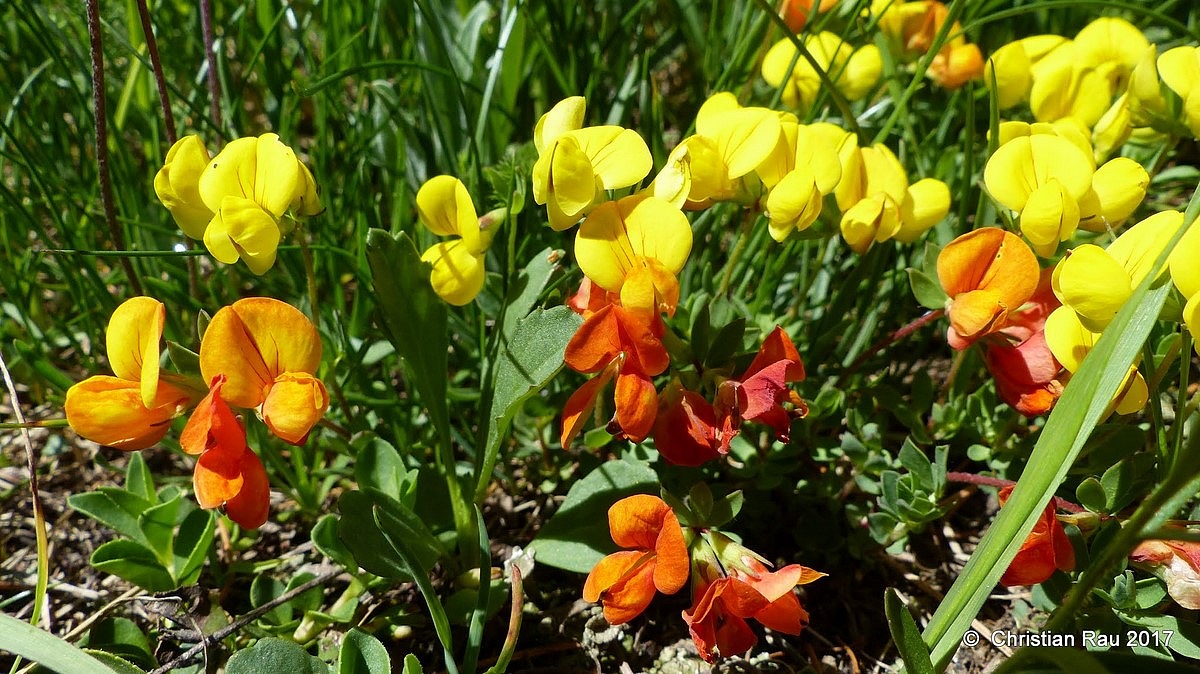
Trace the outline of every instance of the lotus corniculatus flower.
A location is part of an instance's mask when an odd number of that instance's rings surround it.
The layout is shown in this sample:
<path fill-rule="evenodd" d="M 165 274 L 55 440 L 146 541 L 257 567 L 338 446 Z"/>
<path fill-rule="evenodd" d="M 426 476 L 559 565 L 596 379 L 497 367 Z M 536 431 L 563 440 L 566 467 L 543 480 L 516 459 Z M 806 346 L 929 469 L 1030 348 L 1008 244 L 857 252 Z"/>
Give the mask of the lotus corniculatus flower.
<path fill-rule="evenodd" d="M 949 300 L 947 314 L 951 324 L 946 338 L 951 347 L 961 350 L 987 335 L 998 332 L 1008 326 L 1010 314 L 1021 308 L 1032 296 L 1038 286 L 1040 273 L 1036 258 L 1026 243 L 1015 235 L 999 228 L 982 228 L 960 236 L 945 247 L 938 256 L 937 267 L 938 278 Z"/>
<path fill-rule="evenodd" d="M 454 176 L 442 175 L 428 180 L 418 191 L 416 200 L 420 222 L 436 235 L 457 237 L 449 241 L 435 244 L 422 253 L 421 260 L 432 265 L 431 284 L 435 292 L 446 302 L 460 307 L 471 302 L 482 289 L 485 278 L 485 256 L 495 231 L 494 225 L 499 218 L 492 214 L 480 221 L 465 185 Z"/>
<path fill-rule="evenodd" d="M 1000 579 L 1000 584 L 1008 587 L 1022 585 L 1033 585 L 1043 582 L 1051 577 L 1056 570 L 1071 571 L 1075 566 L 1074 550 L 1061 523 L 1056 518 L 1054 504 L 1050 503 L 1043 511 L 1037 522 L 1006 571 Z M 1009 486 L 1000 490 L 998 495 L 1002 508 L 1014 488 Z"/>

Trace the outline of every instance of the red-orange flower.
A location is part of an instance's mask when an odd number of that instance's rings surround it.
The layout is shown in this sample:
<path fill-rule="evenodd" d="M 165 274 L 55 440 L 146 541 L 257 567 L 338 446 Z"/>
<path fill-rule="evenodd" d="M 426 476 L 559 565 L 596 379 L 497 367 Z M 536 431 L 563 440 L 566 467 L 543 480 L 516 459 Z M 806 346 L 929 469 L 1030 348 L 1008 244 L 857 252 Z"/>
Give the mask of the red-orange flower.
<path fill-rule="evenodd" d="M 1200 609 L 1200 544 L 1192 541 L 1174 540 L 1146 540 L 1139 544 L 1129 555 L 1129 560 L 1140 567 L 1149 570 L 1165 582 L 1168 593 L 1174 601 L 1184 608 L 1192 610 Z"/>
<path fill-rule="evenodd" d="M 998 228 L 982 228 L 960 236 L 945 247 L 938 256 L 937 269 L 939 281 L 951 301 L 947 313 L 950 323 L 947 339 L 952 348 L 962 350 L 975 341 L 1008 325 L 1010 312 L 1016 311 L 1030 299 L 1039 283 L 1040 271 L 1036 257 L 1027 244 L 1014 234 Z"/>
<path fill-rule="evenodd" d="M 792 590 L 799 584 L 806 584 L 821 578 L 824 574 L 799 565 L 790 565 L 771 573 L 760 561 L 744 556 L 741 561 L 744 570 L 732 567 L 728 576 L 721 577 L 708 583 L 691 609 L 682 613 L 701 657 L 707 662 L 748 651 L 758 641 L 745 619 L 752 618 L 773 630 L 797 636 L 808 623 L 808 614 Z"/>
<path fill-rule="evenodd" d="M 1052 576 L 1055 570 L 1070 571 L 1075 567 L 1074 550 L 1061 524 L 1056 517 L 1052 502 L 1045 509 L 1008 568 L 1000 579 L 1000 584 L 1005 586 L 1034 585 L 1043 582 Z M 1009 486 L 1000 490 L 998 497 L 1002 507 L 1007 500 L 1013 488 Z"/>
<path fill-rule="evenodd" d="M 1028 303 L 1018 311 L 1010 313 L 1008 326 L 1001 331 L 1001 336 L 1014 341 L 993 340 L 985 345 L 985 363 L 996 383 L 997 392 L 1000 398 L 1026 416 L 1033 417 L 1049 412 L 1062 393 L 1063 385 L 1059 378 L 1062 367 L 1048 346 L 1045 335 L 1046 318 L 1061 304 L 1053 291 L 1051 281 L 1052 269 L 1044 269 L 1038 287 Z"/>
<path fill-rule="evenodd" d="M 676 465 L 698 466 L 719 456 L 721 443 L 718 437 L 715 413 L 712 405 L 700 394 L 683 388 L 676 380 L 667 385 L 659 396 L 658 409 L 653 432 L 655 447 L 666 461 Z"/>
<path fill-rule="evenodd" d="M 615 304 L 608 304 L 588 316 L 567 345 L 564 358 L 566 365 L 583 374 L 602 373 L 582 385 L 568 400 L 564 408 L 561 444 L 567 448 L 593 410 L 600 390 L 615 377 L 615 421 L 619 432 L 632 441 L 640 442 L 648 436 L 653 426 L 657 408 L 657 395 L 651 378 L 665 370 L 669 363 L 669 356 L 661 340 L 665 328 L 659 315 L 629 310 Z"/>
<path fill-rule="evenodd" d="M 260 459 L 247 445 L 245 431 L 220 393 L 227 380 L 223 374 L 214 378 L 209 394 L 200 403 L 189 419 L 180 437 L 180 445 L 187 453 L 199 455 L 194 473 L 194 487 L 198 503 L 203 508 L 223 507 L 225 512 L 233 521 L 246 528 L 253 529 L 262 525 L 266 520 L 269 509 L 269 485 L 266 473 Z"/>
<path fill-rule="evenodd" d="M 675 594 L 686 584 L 689 572 L 689 557 L 682 529 L 671 507 L 656 496 L 641 494 L 619 500 L 609 510 L 609 527 L 614 542 L 625 550 L 608 555 L 596 565 L 586 579 L 582 597 L 589 602 L 601 601 L 606 620 L 613 625 L 626 623 L 641 613 L 649 604 L 656 592 Z"/>
<path fill-rule="evenodd" d="M 736 436 L 743 421 L 758 421 L 772 427 L 780 441 L 787 441 L 793 416 L 803 417 L 807 412 L 807 405 L 786 384 L 805 379 L 805 370 L 797 350 L 787 334 L 778 325 L 766 338 L 753 361 L 740 378 L 725 380 L 719 387 L 714 406 L 721 442 L 720 451 L 727 454 L 730 440 Z M 786 401 L 794 406 L 791 412 L 782 406 Z"/>

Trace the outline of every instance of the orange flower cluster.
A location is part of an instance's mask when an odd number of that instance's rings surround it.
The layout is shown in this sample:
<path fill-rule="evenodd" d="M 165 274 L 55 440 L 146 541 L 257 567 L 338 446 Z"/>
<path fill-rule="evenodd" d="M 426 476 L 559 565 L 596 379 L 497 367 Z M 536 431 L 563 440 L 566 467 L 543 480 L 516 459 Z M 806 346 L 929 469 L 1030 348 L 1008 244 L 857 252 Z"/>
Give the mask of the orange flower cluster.
<path fill-rule="evenodd" d="M 179 439 L 185 452 L 198 456 L 193 482 L 201 508 L 223 507 L 230 518 L 245 528 L 257 528 L 266 521 L 269 505 L 269 484 L 261 459 L 247 446 L 245 430 L 229 405 L 256 410 L 271 432 L 290 444 L 301 445 L 328 407 L 329 399 L 323 383 L 315 375 L 321 359 L 321 342 L 314 325 L 296 308 L 271 298 L 248 298 L 217 311 L 202 337 L 199 358 L 204 383 L 160 370 L 160 345 L 165 319 L 165 305 L 151 297 L 136 297 L 125 302 L 112 314 L 107 333 L 107 351 L 115 377 L 96 375 L 69 388 L 64 407 L 69 425 L 84 438 L 126 451 L 149 448 L 165 438 L 172 421 L 196 405 Z"/>
<path fill-rule="evenodd" d="M 758 640 L 746 621 L 751 618 L 780 633 L 799 635 L 810 619 L 792 588 L 821 579 L 825 574 L 794 564 L 770 572 L 759 556 L 715 531 L 682 526 L 671 507 L 658 497 L 642 494 L 620 499 L 609 509 L 609 526 L 614 543 L 625 549 L 606 556 L 594 567 L 584 584 L 583 597 L 588 602 L 601 602 L 606 620 L 614 626 L 628 622 L 645 611 L 657 592 L 671 595 L 682 589 L 692 575 L 693 603 L 682 615 L 702 658 L 710 664 L 720 658 L 747 652 Z M 716 547 L 710 541 L 719 536 L 723 544 Z"/>

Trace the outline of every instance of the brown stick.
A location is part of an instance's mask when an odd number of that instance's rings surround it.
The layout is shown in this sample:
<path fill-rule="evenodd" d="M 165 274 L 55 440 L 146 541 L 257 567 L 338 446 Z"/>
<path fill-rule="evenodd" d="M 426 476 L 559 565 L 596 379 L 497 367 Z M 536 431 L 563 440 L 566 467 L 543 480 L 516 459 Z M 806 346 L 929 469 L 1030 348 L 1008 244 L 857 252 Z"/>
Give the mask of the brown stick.
<path fill-rule="evenodd" d="M 151 19 L 146 0 L 136 0 L 141 23 L 144 34 L 161 105 L 168 144 L 173 145 L 177 139 L 176 129 L 156 40 L 153 30 Z"/>
<path fill-rule="evenodd" d="M 99 13 L 98 0 L 86 0 L 87 22 L 90 39 L 94 101 L 94 114 L 96 129 L 96 151 L 99 185 L 105 217 L 114 247 L 119 250 L 127 249 L 123 233 L 118 222 L 113 198 L 107 142 L 107 118 L 105 100 L 105 84 L 102 39 Z M 142 286 L 136 274 L 131 259 L 121 256 L 120 260 L 132 289 L 136 295 L 143 295 Z"/>
<path fill-rule="evenodd" d="M 221 111 L 220 107 L 221 89 L 217 69 L 216 58 L 213 46 L 214 40 L 211 5 L 210 0 L 199 0 L 199 4 L 207 68 L 207 76 L 210 92 L 210 112 L 212 120 L 217 130 L 220 131 L 222 127 Z"/>

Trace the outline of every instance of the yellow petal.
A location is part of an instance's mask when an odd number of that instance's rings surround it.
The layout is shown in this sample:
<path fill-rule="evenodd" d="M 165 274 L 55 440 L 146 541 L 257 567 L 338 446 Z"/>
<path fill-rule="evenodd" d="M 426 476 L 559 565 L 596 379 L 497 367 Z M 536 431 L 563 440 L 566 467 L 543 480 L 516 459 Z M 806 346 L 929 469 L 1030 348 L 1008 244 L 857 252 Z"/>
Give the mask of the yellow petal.
<path fill-rule="evenodd" d="M 771 152 L 756 168 L 756 172 L 763 184 L 769 189 L 775 186 L 790 171 L 795 167 L 797 152 L 799 148 L 797 138 L 806 131 L 799 123 L 795 115 L 787 112 L 779 112 L 780 134 Z M 808 143 L 807 138 L 804 143 Z"/>
<path fill-rule="evenodd" d="M 114 310 L 106 330 L 106 346 L 111 368 L 117 377 L 138 383 L 143 406 L 151 407 L 157 395 L 160 367 L 160 343 L 165 321 L 165 305 L 153 298 L 142 296 L 126 300 Z"/>
<path fill-rule="evenodd" d="M 194 239 L 202 238 L 204 230 L 214 213 L 205 204 L 199 193 L 199 180 L 211 157 L 198 135 L 188 135 L 178 140 L 169 150 L 163 166 L 156 175 L 154 182 L 156 194 L 185 234 Z"/>
<path fill-rule="evenodd" d="M 319 214 L 323 209 L 319 196 L 318 189 L 311 171 L 304 164 L 299 163 L 302 175 L 303 188 L 299 190 L 297 199 L 291 204 L 290 208 L 297 216 L 308 217 Z"/>
<path fill-rule="evenodd" d="M 254 198 L 254 188 L 257 171 L 257 149 L 258 139 L 253 137 L 238 138 L 229 143 L 209 163 L 199 180 L 198 190 L 206 207 L 214 212 L 220 209 L 226 196 L 235 196 L 250 199 Z"/>
<path fill-rule="evenodd" d="M 709 96 L 701 106 L 696 115 L 696 128 L 697 134 L 714 139 L 720 134 L 721 118 L 725 114 L 739 110 L 741 106 L 735 95 L 730 92 L 719 92 Z"/>
<path fill-rule="evenodd" d="M 910 186 L 901 205 L 901 227 L 893 238 L 903 243 L 910 243 L 943 219 L 949 212 L 951 198 L 948 185 L 940 180 L 925 178 Z"/>
<path fill-rule="evenodd" d="M 1052 279 L 1054 291 L 1062 303 L 1076 312 L 1082 325 L 1093 332 L 1101 332 L 1109 323 L 1132 293 L 1132 288 L 1127 271 L 1108 252 L 1093 244 L 1085 244 L 1076 247 L 1056 265 Z"/>
<path fill-rule="evenodd" d="M 1045 334 L 1047 343 L 1055 358 L 1070 372 L 1077 371 L 1084 358 L 1098 339 L 1098 335 L 1086 329 L 1079 320 L 1077 314 L 1068 307 L 1063 306 L 1054 310 L 1047 318 L 1045 325 Z"/>
<path fill-rule="evenodd" d="M 306 186 L 300 165 L 293 150 L 279 139 L 275 133 L 267 133 L 259 137 L 256 148 L 255 175 L 253 186 L 253 199 L 265 210 L 278 219 L 298 200 L 305 194 Z"/>
<path fill-rule="evenodd" d="M 1194 347 L 1198 354 L 1200 354 L 1200 292 L 1192 295 L 1187 302 L 1183 311 L 1183 318 L 1188 330 L 1192 334 Z"/>
<path fill-rule="evenodd" d="M 320 421 L 329 405 L 329 397 L 323 382 L 309 373 L 298 373 L 286 372 L 278 377 L 271 386 L 263 403 L 262 410 L 264 422 L 276 436 L 293 445 L 303 444 L 312 428 Z"/>
<path fill-rule="evenodd" d="M 879 49 L 873 44 L 868 44 L 853 51 L 835 84 L 847 99 L 851 101 L 856 101 L 863 98 L 872 91 L 879 80 L 882 72 L 882 59 Z"/>
<path fill-rule="evenodd" d="M 1193 222 L 1177 244 L 1171 255 L 1169 263 L 1170 272 L 1174 283 L 1184 297 L 1189 301 L 1200 294 L 1200 226 Z"/>
<path fill-rule="evenodd" d="M 1018 137 L 1000 146 L 988 161 L 984 171 L 984 182 L 989 193 L 997 202 L 1013 211 L 1022 212 L 1031 194 L 1051 178 L 1056 179 L 1068 194 L 1075 200 L 1082 198 L 1090 188 L 1094 169 L 1091 156 L 1069 140 L 1056 135 L 1034 134 L 1027 137 Z"/>
<path fill-rule="evenodd" d="M 1116 229 L 1134 212 L 1144 199 L 1149 182 L 1149 176 L 1145 169 L 1133 159 L 1118 157 L 1107 162 L 1098 169 L 1093 176 L 1092 185 L 1097 198 L 1099 211 L 1096 216 L 1086 221 L 1090 231 L 1102 232 L 1109 228 Z"/>
<path fill-rule="evenodd" d="M 471 252 L 461 239 L 451 241 L 437 244 L 426 250 L 421 259 L 432 265 L 431 284 L 435 292 L 447 303 L 457 306 L 462 306 L 471 302 L 482 289 L 485 278 L 484 257 Z"/>
<path fill-rule="evenodd" d="M 560 138 L 549 151 L 549 193 L 562 213 L 577 219 L 595 200 L 598 187 L 597 180 L 591 160 L 583 151 L 572 135 L 567 135 Z"/>
<path fill-rule="evenodd" d="M 601 126 L 582 129 L 570 134 L 590 161 L 590 165 L 595 177 L 594 181 L 604 190 L 624 188 L 639 182 L 646 177 L 653 165 L 653 159 L 645 142 L 637 132 L 616 126 Z"/>
<path fill-rule="evenodd" d="M 1048 257 L 1053 255 L 1059 242 L 1069 239 L 1078 227 L 1079 219 L 1079 205 L 1064 188 L 1061 182 L 1055 178 L 1051 178 L 1047 183 L 1033 191 L 1020 215 L 1020 227 L 1022 232 L 1030 242 L 1033 249 L 1039 256 Z"/>
<path fill-rule="evenodd" d="M 535 126 L 534 133 L 535 146 L 540 155 L 558 138 L 565 133 L 582 128 L 585 114 L 586 102 L 583 96 L 572 96 L 561 101 L 539 119 Z"/>
<path fill-rule="evenodd" d="M 165 436 L 174 417 L 192 401 L 189 393 L 167 382 L 162 382 L 157 388 L 155 397 L 148 406 L 143 403 L 139 383 L 115 377 L 94 376 L 73 386 L 67 391 L 64 408 L 68 423 L 76 433 L 97 443 L 125 450 L 145 449 L 155 444 Z"/>
<path fill-rule="evenodd" d="M 1102 17 L 1096 19 L 1083 28 L 1074 39 L 1076 54 L 1080 64 L 1086 67 L 1097 68 L 1104 66 L 1114 66 L 1114 74 L 1121 82 L 1137 63 L 1149 43 L 1142 31 L 1124 19 L 1113 17 Z"/>
<path fill-rule="evenodd" d="M 1136 287 L 1149 274 L 1154 270 L 1154 263 L 1183 221 L 1183 214 L 1177 211 L 1163 211 L 1148 217 L 1128 229 L 1105 250 L 1128 272 L 1131 284 Z M 1166 270 L 1159 270 L 1160 274 Z"/>
<path fill-rule="evenodd" d="M 654 196 L 670 203 L 674 206 L 682 209 L 687 200 L 692 188 L 691 154 L 686 143 L 681 143 L 669 155 L 663 167 L 655 178 L 645 191 Z"/>
<path fill-rule="evenodd" d="M 863 148 L 861 152 L 866 178 L 865 194 L 872 195 L 879 193 L 885 193 L 899 204 L 904 198 L 909 185 L 905 170 L 891 150 L 885 145 L 878 143 L 872 146 Z"/>
<path fill-rule="evenodd" d="M 999 109 L 1004 110 L 1018 104 L 1027 99 L 1032 83 L 1031 67 L 1032 62 L 1022 41 L 1015 41 L 1002 46 L 993 53 L 985 66 L 984 80 L 990 88 L 993 77 L 996 83 L 995 94 Z"/>
<path fill-rule="evenodd" d="M 479 230 L 477 213 L 465 185 L 455 177 L 447 175 L 439 175 L 425 182 L 418 191 L 416 198 L 419 220 L 437 236 L 456 236 L 477 238 Z"/>
<path fill-rule="evenodd" d="M 771 155 L 782 133 L 778 116 L 765 108 L 744 108 L 719 115 L 709 125 L 708 132 L 703 135 L 714 140 L 726 170 L 726 177 L 732 181 L 753 171 Z"/>
<path fill-rule="evenodd" d="M 305 315 L 289 304 L 271 298 L 257 297 L 243 299 L 221 309 L 212 318 L 201 340 L 200 367 L 205 381 L 210 382 L 216 375 L 223 374 L 228 378 L 221 392 L 221 397 L 233 406 L 254 408 L 262 404 L 268 390 L 277 377 L 286 373 L 315 373 L 320 364 L 322 345 L 317 330 Z"/>
<path fill-rule="evenodd" d="M 231 264 L 241 258 L 253 273 L 261 275 L 273 266 L 280 238 L 280 231 L 276 219 L 252 200 L 231 196 L 226 199 L 206 230 L 204 240 L 205 246 L 213 256 L 223 263 Z"/>
<path fill-rule="evenodd" d="M 799 165 L 787 175 L 768 194 L 766 207 L 770 222 L 770 234 L 778 241 L 782 241 L 792 230 L 801 231 L 808 228 L 814 222 L 821 212 L 823 200 L 811 168 L 806 165 Z"/>
<path fill-rule="evenodd" d="M 1200 49 L 1193 46 L 1181 46 L 1166 51 L 1158 57 L 1157 64 L 1158 75 L 1164 84 L 1183 99 L 1187 99 L 1190 93 L 1200 82 Z"/>
<path fill-rule="evenodd" d="M 1131 118 L 1133 126 L 1149 126 L 1156 117 L 1164 114 L 1166 106 L 1157 69 L 1157 49 L 1152 45 L 1144 50 L 1139 60 L 1131 72 L 1127 86 Z"/>
<path fill-rule="evenodd" d="M 576 237 L 575 256 L 584 274 L 599 286 L 611 292 L 620 292 L 627 276 L 643 264 L 642 259 L 656 259 L 670 274 L 678 274 L 690 252 L 692 237 L 690 225 L 682 212 L 661 199 L 636 194 L 615 202 L 606 202 L 596 207 L 582 223 Z"/>
<path fill-rule="evenodd" d="M 1148 401 L 1149 395 L 1147 383 L 1135 365 L 1131 367 L 1115 399 L 1116 404 L 1115 411 L 1119 414 L 1131 414 L 1141 411 Z"/>
<path fill-rule="evenodd" d="M 849 246 L 857 253 L 864 254 L 874 242 L 881 242 L 892 238 L 900 229 L 899 206 L 886 193 L 879 193 L 861 200 L 844 213 L 840 222 L 841 233 Z"/>

